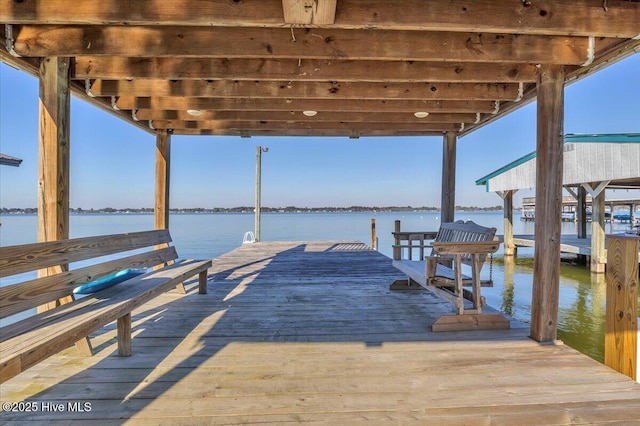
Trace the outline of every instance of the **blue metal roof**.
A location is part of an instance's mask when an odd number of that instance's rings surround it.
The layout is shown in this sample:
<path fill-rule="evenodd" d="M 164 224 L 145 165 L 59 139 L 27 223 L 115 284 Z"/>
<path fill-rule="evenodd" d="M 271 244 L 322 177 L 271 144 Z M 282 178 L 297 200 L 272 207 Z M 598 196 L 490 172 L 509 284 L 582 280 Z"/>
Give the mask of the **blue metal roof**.
<path fill-rule="evenodd" d="M 20 165 L 23 160 L 3 154 L 0 154 L 0 164 L 3 165 L 7 165 L 17 167 Z"/>
<path fill-rule="evenodd" d="M 640 143 L 640 133 L 622 133 L 618 134 L 566 134 L 564 140 L 565 143 L 569 142 L 602 143 Z"/>
<path fill-rule="evenodd" d="M 640 143 L 640 133 L 622 133 L 618 134 L 567 134 L 564 138 L 564 143 Z M 490 179 L 520 165 L 536 157 L 536 150 L 500 168 L 476 181 L 476 185 L 487 185 Z"/>

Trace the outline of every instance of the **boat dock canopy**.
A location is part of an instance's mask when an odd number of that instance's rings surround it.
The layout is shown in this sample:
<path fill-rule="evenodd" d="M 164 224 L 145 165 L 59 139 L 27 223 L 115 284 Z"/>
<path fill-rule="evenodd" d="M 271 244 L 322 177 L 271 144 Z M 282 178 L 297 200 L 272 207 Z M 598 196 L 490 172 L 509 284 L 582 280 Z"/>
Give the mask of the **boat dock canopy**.
<path fill-rule="evenodd" d="M 375 0 L 314 2 L 294 0 L 231 1 L 223 0 L 163 2 L 142 0 L 113 8 L 117 2 L 81 2 L 81 8 L 76 0 L 0 1 L 0 34 L 6 35 L 0 44 L 0 61 L 38 76 L 41 58 L 68 58 L 72 93 L 149 132 L 168 131 L 176 135 L 293 136 L 440 136 L 449 131 L 463 136 L 527 104 L 539 95 L 537 79 L 545 65 L 562 66 L 562 82 L 574 82 L 639 51 L 640 4 L 634 1 L 617 2 L 556 0 L 552 2 L 504 1 L 444 2 L 440 0 L 379 1 Z"/>
<path fill-rule="evenodd" d="M 564 137 L 563 154 L 563 186 L 567 187 L 576 186 L 586 183 L 608 181 L 607 188 L 624 188 L 633 189 L 640 188 L 640 133 L 624 133 L 620 134 L 569 134 Z M 508 191 L 522 189 L 534 188 L 536 180 L 536 152 L 532 152 L 477 180 L 476 185 L 485 185 L 488 192 Z"/>

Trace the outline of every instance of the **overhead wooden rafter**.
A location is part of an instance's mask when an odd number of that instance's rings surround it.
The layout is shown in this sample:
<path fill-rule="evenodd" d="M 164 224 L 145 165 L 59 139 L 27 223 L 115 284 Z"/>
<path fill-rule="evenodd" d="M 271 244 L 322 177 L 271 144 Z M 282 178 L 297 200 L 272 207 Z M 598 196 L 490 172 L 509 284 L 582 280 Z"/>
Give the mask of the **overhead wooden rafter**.
<path fill-rule="evenodd" d="M 284 135 L 339 135 L 350 136 L 466 134 L 535 98 L 539 65 L 562 65 L 568 82 L 640 49 L 640 2 L 589 0 L 522 1 L 406 0 L 400 2 L 377 0 L 179 0 L 157 7 L 157 0 L 139 0 L 122 7 L 122 1 L 0 0 L 0 22 L 7 46 L 0 49 L 1 60 L 35 74 L 41 57 L 70 56 L 73 92 L 150 132 L 163 128 L 175 134 Z"/>
<path fill-rule="evenodd" d="M 283 16 L 286 24 L 296 25 L 329 25 L 334 23 L 336 10 L 336 0 L 282 0 Z"/>

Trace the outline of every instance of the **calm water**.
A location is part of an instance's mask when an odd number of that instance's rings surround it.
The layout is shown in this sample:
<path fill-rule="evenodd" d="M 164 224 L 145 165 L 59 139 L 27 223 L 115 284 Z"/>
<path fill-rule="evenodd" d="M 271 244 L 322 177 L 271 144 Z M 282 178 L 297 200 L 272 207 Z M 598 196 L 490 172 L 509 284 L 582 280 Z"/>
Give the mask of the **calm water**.
<path fill-rule="evenodd" d="M 409 231 L 438 230 L 440 220 L 438 212 L 430 213 L 421 212 L 371 213 L 320 213 L 262 214 L 262 241 L 310 240 L 356 240 L 371 244 L 371 219 L 376 218 L 379 251 L 390 257 L 392 252 L 394 220 L 402 220 L 402 229 Z M 563 262 L 561 269 L 559 328 L 559 338 L 569 345 L 602 362 L 604 357 L 604 324 L 605 290 L 604 275 L 591 275 L 587 268 Z M 175 214 L 170 217 L 171 233 L 180 256 L 184 258 L 213 258 L 240 246 L 244 232 L 253 229 L 253 214 Z M 533 266 L 533 249 L 519 249 L 517 259 L 504 258 L 499 250 L 493 261 L 494 288 L 482 288 L 488 304 L 523 322 L 529 323 Z M 96 215 L 71 215 L 70 222 L 70 234 L 72 238 L 153 229 L 153 215 L 126 214 Z M 36 216 L 31 215 L 0 216 L 0 245 L 5 246 L 35 242 L 37 238 Z M 502 212 L 456 212 L 456 219 L 471 220 L 485 226 L 495 226 L 502 233 Z M 515 234 L 534 234 L 534 223 L 520 221 L 516 213 L 514 228 Z M 563 233 L 575 233 L 575 224 L 568 222 L 563 224 Z M 22 280 L 25 276 L 3 278 L 0 285 Z M 483 277 L 489 277 L 490 264 L 482 270 Z M 626 225 L 616 225 L 621 231 Z"/>

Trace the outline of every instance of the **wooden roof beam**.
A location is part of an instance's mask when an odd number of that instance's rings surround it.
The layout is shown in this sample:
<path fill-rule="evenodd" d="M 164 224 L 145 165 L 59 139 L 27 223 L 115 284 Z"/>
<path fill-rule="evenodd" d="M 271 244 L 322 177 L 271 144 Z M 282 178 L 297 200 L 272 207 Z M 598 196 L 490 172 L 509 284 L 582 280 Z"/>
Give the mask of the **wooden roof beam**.
<path fill-rule="evenodd" d="M 226 121 L 271 121 L 322 122 L 352 122 L 361 123 L 368 122 L 401 123 L 474 123 L 481 120 L 482 114 L 478 113 L 431 113 L 423 118 L 416 118 L 413 112 L 341 112 L 325 111 L 319 112 L 314 116 L 307 116 L 301 111 L 201 111 L 199 116 L 194 116 L 186 111 L 138 109 L 135 116 L 140 120 L 154 120 L 203 121 L 219 120 Z"/>
<path fill-rule="evenodd" d="M 335 112 L 404 112 L 413 113 L 417 111 L 424 111 L 432 113 L 493 113 L 496 108 L 494 101 L 481 101 L 459 100 L 450 101 L 432 100 L 406 100 L 402 99 L 388 100 L 373 100 L 349 99 L 336 101 L 328 99 L 298 99 L 278 98 L 274 99 L 264 98 L 248 99 L 224 98 L 160 97 L 143 97 L 121 96 L 116 100 L 116 106 L 122 110 L 145 109 L 174 110 L 185 110 L 190 109 L 220 111 L 298 111 L 309 110 Z"/>
<path fill-rule="evenodd" d="M 297 29 L 294 36 L 290 29 L 240 28 L 90 26 L 53 26 L 42 25 L 16 27 L 14 49 L 20 56 L 68 56 L 97 55 L 139 57 L 269 58 L 316 59 L 332 60 L 337 59 L 421 61 L 517 63 L 578 65 L 590 61 L 592 50 L 587 37 L 468 33 L 457 33 L 373 30 L 357 32 L 335 29 Z"/>
<path fill-rule="evenodd" d="M 303 82 L 267 82 L 180 80 L 176 81 L 160 80 L 95 80 L 91 85 L 90 90 L 93 96 L 132 96 L 143 97 L 147 96 L 182 97 L 254 98 L 321 99 L 376 99 L 453 100 L 516 100 L 519 96 L 519 85 L 511 83 L 495 84 L 475 83 L 393 83 L 319 82 L 315 83 Z"/>
<path fill-rule="evenodd" d="M 293 121 L 289 122 L 276 121 L 272 122 L 262 121 L 255 121 L 251 122 L 245 121 L 187 121 L 165 120 L 155 120 L 151 123 L 155 129 L 212 129 L 223 130 L 227 129 L 246 130 L 276 130 L 285 131 L 295 129 L 338 130 L 361 131 L 365 130 L 410 131 L 458 131 L 462 125 L 454 123 L 382 123 L 328 122 L 322 122 L 314 123 Z"/>
<path fill-rule="evenodd" d="M 640 18 L 640 3 L 620 0 L 607 0 L 605 8 L 602 0 L 507 1 L 427 0 L 404 0 L 400 3 L 386 0 L 339 0 L 333 27 L 345 29 L 376 27 L 383 29 L 473 32 L 474 31 L 503 33 L 568 35 L 631 38 L 637 35 Z M 20 24 L 38 24 L 149 25 L 271 27 L 282 27 L 285 23 L 282 0 L 247 0 L 243 1 L 213 0 L 176 0 L 158 5 L 157 0 L 130 0 L 124 8 L 120 0 L 85 1 L 71 0 L 30 0 L 19 2 L 12 0 L 0 0 L 0 22 Z M 308 25 L 325 25 L 316 22 Z"/>
<path fill-rule="evenodd" d="M 284 19 L 285 23 L 299 25 L 331 25 L 335 23 L 336 5 L 336 0 L 282 0 L 282 4 Z"/>
<path fill-rule="evenodd" d="M 408 136 L 438 136 L 440 139 L 444 133 L 440 131 L 426 131 L 422 130 L 406 131 L 368 130 L 361 131 L 344 129 L 336 130 L 286 129 L 286 131 L 278 130 L 250 130 L 228 129 L 221 130 L 203 129 L 176 129 L 171 132 L 175 135 L 217 135 L 246 137 L 257 136 L 299 137 L 303 136 L 346 137 L 353 139 L 357 139 L 361 137 L 371 137 Z"/>
<path fill-rule="evenodd" d="M 535 82 L 537 78 L 537 70 L 534 64 L 449 63 L 412 61 L 385 61 L 317 60 L 279 59 L 177 58 L 140 58 L 85 56 L 77 56 L 73 65 L 72 74 L 73 79 L 156 79 L 160 78 L 173 79 L 233 80 L 308 81 L 362 81 L 409 82 L 426 81 L 437 82 L 450 81 L 479 83 L 508 82 Z"/>

